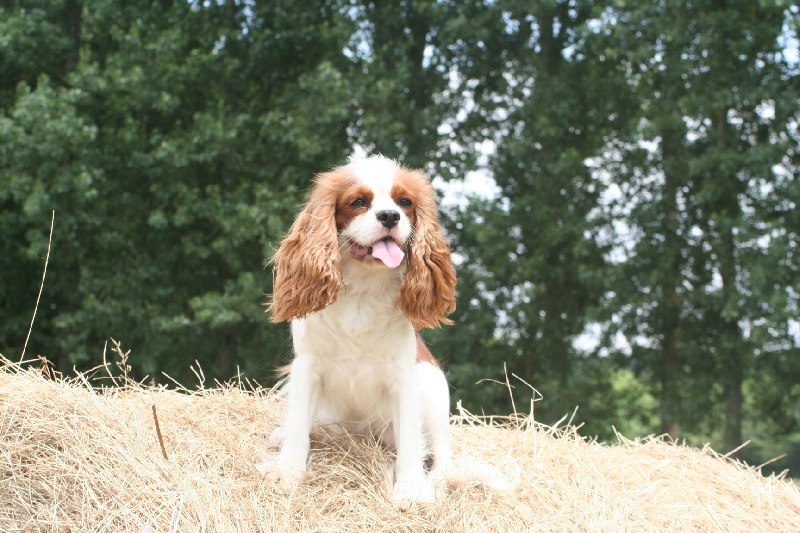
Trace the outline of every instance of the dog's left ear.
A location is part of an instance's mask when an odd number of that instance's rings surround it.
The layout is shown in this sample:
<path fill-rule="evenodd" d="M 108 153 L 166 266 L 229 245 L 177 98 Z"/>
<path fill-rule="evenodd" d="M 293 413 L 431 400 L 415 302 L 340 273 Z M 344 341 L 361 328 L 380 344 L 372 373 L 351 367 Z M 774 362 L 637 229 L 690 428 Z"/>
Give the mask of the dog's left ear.
<path fill-rule="evenodd" d="M 341 282 L 340 259 L 337 228 L 335 221 L 337 190 L 330 182 L 334 180 L 333 172 L 318 176 L 307 204 L 298 216 L 273 258 L 274 268 L 274 287 L 271 301 L 267 308 L 273 322 L 281 322 L 303 317 L 325 308 L 337 299 Z"/>
<path fill-rule="evenodd" d="M 456 308 L 455 296 L 456 275 L 451 260 L 450 250 L 438 221 L 434 190 L 425 177 L 421 175 L 420 188 L 426 192 L 416 201 L 415 212 L 414 238 L 409 248 L 406 275 L 400 290 L 399 306 L 417 330 L 425 328 L 434 328 L 442 324 L 453 324 L 447 317 Z"/>

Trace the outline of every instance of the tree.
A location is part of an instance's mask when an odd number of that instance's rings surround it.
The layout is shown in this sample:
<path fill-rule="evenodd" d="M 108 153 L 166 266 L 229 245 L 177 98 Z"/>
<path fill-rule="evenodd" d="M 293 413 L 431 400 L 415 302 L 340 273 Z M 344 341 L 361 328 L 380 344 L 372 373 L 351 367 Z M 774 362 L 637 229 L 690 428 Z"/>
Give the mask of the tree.
<path fill-rule="evenodd" d="M 626 56 L 620 65 L 628 72 L 640 103 L 639 130 L 624 149 L 620 164 L 612 167 L 616 174 L 623 177 L 624 201 L 633 206 L 625 220 L 639 233 L 612 302 L 628 338 L 633 340 L 633 356 L 644 369 L 653 369 L 661 391 L 662 430 L 677 437 L 681 421 L 686 420 L 695 430 L 703 424 L 716 425 L 708 416 L 721 401 L 725 412 L 723 439 L 726 451 L 741 444 L 744 409 L 743 385 L 754 364 L 754 348 L 745 330 L 765 319 L 757 301 L 766 293 L 753 294 L 753 279 L 771 253 L 758 244 L 764 236 L 763 212 L 764 192 L 775 184 L 774 166 L 781 162 L 786 146 L 780 140 L 789 116 L 776 120 L 768 108 L 789 105 L 785 62 L 779 51 L 784 8 L 776 5 L 712 1 L 689 5 L 676 2 L 641 4 L 621 3 L 610 25 L 621 40 L 618 49 Z"/>
<path fill-rule="evenodd" d="M 515 2 L 499 2 L 493 12 L 502 31 L 491 35 L 492 41 L 473 47 L 473 51 L 492 50 L 494 55 L 477 56 L 473 62 L 481 67 L 463 70 L 462 86 L 474 95 L 472 114 L 461 127 L 473 129 L 468 138 L 488 137 L 495 149 L 487 164 L 502 194 L 492 205 L 471 204 L 469 213 L 456 221 L 456 247 L 466 258 L 460 270 L 461 279 L 474 279 L 460 296 L 459 322 L 481 323 L 471 346 L 485 346 L 486 356 L 498 369 L 505 358 L 512 372 L 544 393 L 543 417 L 552 422 L 579 404 L 583 407 L 579 420 L 591 420 L 605 404 L 591 399 L 608 394 L 611 381 L 607 366 L 588 360 L 572 343 L 585 330 L 604 291 L 605 250 L 597 235 L 601 222 L 596 216 L 598 203 L 606 185 L 594 176 L 591 159 L 600 156 L 606 137 L 626 123 L 626 99 L 630 93 L 623 77 L 614 74 L 613 66 L 605 64 L 606 36 L 592 30 L 591 23 L 601 8 L 590 2 L 552 2 L 531 5 Z M 471 377 L 475 374 L 467 365 L 456 367 L 455 372 Z M 492 318 L 475 318 L 488 312 Z"/>
<path fill-rule="evenodd" d="M 32 23 L 41 25 L 33 34 L 64 51 L 65 69 L 34 62 L 41 56 L 22 57 L 10 67 L 17 93 L 5 110 L 0 134 L 7 141 L 2 160 L 3 198 L 10 218 L 23 211 L 26 216 L 2 228 L 14 253 L 6 259 L 14 272 L 23 272 L 30 298 L 22 299 L 15 291 L 4 294 L 15 312 L 3 335 L 4 350 L 20 348 L 41 269 L 28 250 L 43 251 L 50 208 L 57 210 L 54 244 L 43 301 L 29 350 L 53 357 L 64 371 L 74 364 L 88 365 L 100 358 L 104 340 L 113 335 L 134 347 L 143 374 L 165 371 L 178 378 L 189 377 L 188 366 L 195 358 L 213 375 L 229 379 L 238 365 L 268 375 L 289 353 L 285 329 L 268 325 L 261 308 L 271 277 L 262 270 L 315 172 L 341 161 L 349 151 L 350 91 L 345 74 L 351 65 L 341 52 L 352 32 L 352 21 L 338 2 L 315 3 L 313 7 L 270 2 L 249 6 L 237 3 L 121 2 L 109 0 L 82 5 L 79 28 L 75 28 L 74 1 L 29 18 L 29 6 L 23 2 L 5 11 L 7 26 L 23 29 L 9 35 L 3 53 L 7 56 L 24 47 Z M 73 53 L 79 35 L 79 55 Z"/>
<path fill-rule="evenodd" d="M 45 317 L 49 310 L 63 308 L 85 251 L 69 242 L 84 237 L 97 225 L 91 207 L 98 194 L 95 183 L 97 172 L 85 162 L 93 158 L 97 129 L 79 113 L 78 106 L 85 96 L 81 90 L 67 87 L 60 83 L 75 69 L 74 59 L 81 42 L 74 26 L 80 18 L 76 2 L 54 2 L 47 12 L 37 5 L 25 6 L 12 2 L 3 6 L 0 31 L 4 36 L 0 59 L 0 104 L 4 110 L 0 122 L 0 135 L 4 147 L 0 154 L 0 199 L 4 248 L 3 259 L 4 282 L 0 294 L 0 315 L 3 319 L 1 347 L 17 356 L 21 353 L 41 274 L 51 210 L 68 206 L 74 216 L 59 217 L 59 229 L 64 241 L 54 243 L 55 249 L 70 257 L 50 269 L 50 280 L 64 285 L 52 298 L 43 302 L 37 326 L 47 353 L 56 353 L 58 331 Z"/>

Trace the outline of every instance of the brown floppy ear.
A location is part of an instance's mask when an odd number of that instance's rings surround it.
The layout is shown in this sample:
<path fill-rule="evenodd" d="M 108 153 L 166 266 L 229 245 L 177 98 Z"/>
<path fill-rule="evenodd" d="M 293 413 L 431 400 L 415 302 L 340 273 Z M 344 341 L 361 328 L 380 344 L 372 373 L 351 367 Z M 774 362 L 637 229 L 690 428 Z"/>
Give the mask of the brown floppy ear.
<path fill-rule="evenodd" d="M 416 329 L 433 328 L 442 324 L 453 324 L 446 316 L 455 310 L 455 291 L 456 277 L 454 268 L 451 262 L 449 247 L 438 222 L 434 191 L 425 177 L 420 174 L 421 180 L 413 187 L 418 191 L 424 191 L 423 195 L 416 198 L 414 236 L 409 248 L 406 276 L 400 289 L 399 306 Z"/>
<path fill-rule="evenodd" d="M 338 234 L 335 220 L 337 189 L 329 183 L 331 174 L 323 174 L 316 181 L 308 203 L 297 218 L 272 259 L 274 266 L 274 286 L 271 301 L 267 307 L 273 322 L 281 322 L 304 317 L 323 308 L 337 300 L 341 279 Z"/>

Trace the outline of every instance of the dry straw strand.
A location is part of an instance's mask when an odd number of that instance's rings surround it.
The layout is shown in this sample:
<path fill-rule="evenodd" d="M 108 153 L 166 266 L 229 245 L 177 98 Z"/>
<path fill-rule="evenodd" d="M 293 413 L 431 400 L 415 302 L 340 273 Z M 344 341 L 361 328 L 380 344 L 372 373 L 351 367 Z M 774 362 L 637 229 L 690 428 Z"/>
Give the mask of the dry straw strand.
<path fill-rule="evenodd" d="M 54 215 L 55 211 L 53 210 L 51 214 L 51 218 L 50 229 L 47 248 L 41 281 L 34 309 L 24 344 L 18 361 L 23 362 L 27 346 L 32 330 L 33 325 L 42 293 L 49 259 L 52 239 L 54 220 Z"/>
<path fill-rule="evenodd" d="M 156 404 L 152 404 L 152 410 L 156 431 L 159 443 L 164 459 L 168 461 L 168 456 L 166 450 L 163 439 L 157 414 Z"/>

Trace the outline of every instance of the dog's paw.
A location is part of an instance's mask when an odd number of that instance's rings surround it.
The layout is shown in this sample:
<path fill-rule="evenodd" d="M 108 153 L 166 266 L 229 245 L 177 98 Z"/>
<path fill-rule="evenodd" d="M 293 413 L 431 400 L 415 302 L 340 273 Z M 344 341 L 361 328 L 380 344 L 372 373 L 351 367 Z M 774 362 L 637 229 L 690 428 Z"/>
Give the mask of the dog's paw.
<path fill-rule="evenodd" d="M 268 441 L 268 446 L 272 448 L 280 448 L 282 444 L 285 439 L 287 431 L 285 426 L 278 426 L 273 429 Z"/>
<path fill-rule="evenodd" d="M 447 458 L 448 459 L 436 461 L 433 466 L 428 476 L 434 485 L 445 484 L 449 479 L 457 474 L 455 465 L 451 459 Z"/>
<path fill-rule="evenodd" d="M 490 465 L 468 456 L 463 456 L 455 462 L 455 468 L 452 475 L 448 475 L 448 481 L 458 484 L 475 483 L 479 483 L 489 488 L 499 491 L 511 491 L 515 489 L 519 481 L 520 475 L 519 466 L 514 462 L 510 462 L 507 466 L 506 470 L 515 475 L 511 479 L 496 468 Z"/>
<path fill-rule="evenodd" d="M 268 480 L 278 484 L 285 492 L 290 493 L 297 489 L 308 477 L 305 461 L 299 461 L 294 458 L 287 457 L 283 454 L 267 451 L 262 451 L 256 458 L 255 468 L 260 473 Z"/>
<path fill-rule="evenodd" d="M 435 500 L 435 492 L 431 483 L 427 481 L 423 476 L 418 479 L 406 480 L 396 482 L 393 489 L 393 501 L 396 507 L 402 511 L 408 511 L 415 503 L 433 503 Z"/>
<path fill-rule="evenodd" d="M 278 468 L 269 475 L 267 476 L 276 482 L 285 492 L 290 493 L 295 491 L 299 486 L 303 484 L 308 477 L 308 471 L 304 468 L 284 468 L 286 469 Z"/>

